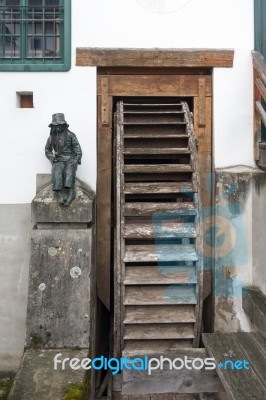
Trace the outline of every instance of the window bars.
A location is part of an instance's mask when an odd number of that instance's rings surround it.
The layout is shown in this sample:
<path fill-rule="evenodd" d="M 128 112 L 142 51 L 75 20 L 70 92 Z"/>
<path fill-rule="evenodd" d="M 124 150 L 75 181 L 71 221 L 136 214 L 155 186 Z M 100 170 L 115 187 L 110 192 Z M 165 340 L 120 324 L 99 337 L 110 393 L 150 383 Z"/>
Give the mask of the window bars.
<path fill-rule="evenodd" d="M 63 37 L 64 15 L 64 7 L 59 5 L 59 0 L 37 0 L 33 1 L 29 0 L 27 6 L 21 6 L 19 0 L 6 1 L 3 6 L 3 0 L 0 0 L 0 59 L 15 62 L 22 59 L 43 62 L 48 59 L 50 63 L 61 59 L 63 55 L 62 43 Z"/>

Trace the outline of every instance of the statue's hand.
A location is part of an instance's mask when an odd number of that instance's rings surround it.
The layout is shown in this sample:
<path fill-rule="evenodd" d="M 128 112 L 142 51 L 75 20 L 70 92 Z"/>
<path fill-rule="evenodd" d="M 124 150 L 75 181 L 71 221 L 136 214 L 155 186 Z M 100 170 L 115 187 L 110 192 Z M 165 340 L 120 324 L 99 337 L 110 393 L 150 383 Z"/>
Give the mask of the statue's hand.
<path fill-rule="evenodd" d="M 70 159 L 70 165 L 73 167 L 77 166 L 78 162 L 76 159 L 72 159 L 71 161 Z"/>

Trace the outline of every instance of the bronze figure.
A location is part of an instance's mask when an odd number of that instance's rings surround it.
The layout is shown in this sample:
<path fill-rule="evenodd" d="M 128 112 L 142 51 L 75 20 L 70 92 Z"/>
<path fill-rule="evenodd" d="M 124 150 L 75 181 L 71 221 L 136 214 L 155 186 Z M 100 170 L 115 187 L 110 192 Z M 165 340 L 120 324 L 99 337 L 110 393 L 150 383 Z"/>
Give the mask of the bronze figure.
<path fill-rule="evenodd" d="M 64 114 L 60 113 L 52 114 L 52 121 L 49 127 L 51 128 L 49 137 L 45 147 L 45 154 L 52 164 L 52 180 L 53 190 L 55 193 L 58 203 L 67 206 L 75 199 L 75 177 L 78 164 L 81 164 L 82 151 L 76 135 L 68 129 L 69 126 L 65 120 Z"/>

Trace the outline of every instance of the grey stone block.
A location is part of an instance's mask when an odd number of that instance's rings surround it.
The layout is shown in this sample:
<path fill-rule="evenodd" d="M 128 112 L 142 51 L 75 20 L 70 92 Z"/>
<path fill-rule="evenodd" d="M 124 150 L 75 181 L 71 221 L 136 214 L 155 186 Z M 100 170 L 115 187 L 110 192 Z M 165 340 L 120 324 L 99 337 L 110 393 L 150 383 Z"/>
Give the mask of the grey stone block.
<path fill-rule="evenodd" d="M 32 202 L 32 222 L 37 223 L 89 223 L 93 221 L 94 199 L 94 192 L 88 186 L 78 179 L 76 179 L 76 198 L 69 206 L 59 205 L 55 197 L 50 183 L 43 187 L 42 185 L 40 190 L 36 195 Z"/>
<path fill-rule="evenodd" d="M 54 370 L 54 358 L 56 354 L 61 353 L 62 355 L 59 359 L 70 358 L 78 358 L 81 360 L 88 357 L 88 350 L 86 349 L 80 351 L 74 350 L 42 350 L 38 351 L 34 350 L 29 350 L 24 353 L 19 370 L 16 376 L 13 386 L 9 395 L 8 400 L 62 400 L 67 393 L 68 390 L 72 388 L 79 388 L 79 390 L 86 390 L 86 383 L 85 372 L 83 368 L 76 370 L 71 369 L 68 363 L 65 370 L 60 369 Z"/>
<path fill-rule="evenodd" d="M 72 348 L 77 346 L 81 348 L 89 347 L 90 327 L 90 286 L 92 239 L 92 229 L 68 230 L 60 229 L 58 230 L 34 230 L 32 234 L 29 285 L 29 291 L 27 317 L 27 328 L 26 343 L 28 347 L 47 348 Z"/>

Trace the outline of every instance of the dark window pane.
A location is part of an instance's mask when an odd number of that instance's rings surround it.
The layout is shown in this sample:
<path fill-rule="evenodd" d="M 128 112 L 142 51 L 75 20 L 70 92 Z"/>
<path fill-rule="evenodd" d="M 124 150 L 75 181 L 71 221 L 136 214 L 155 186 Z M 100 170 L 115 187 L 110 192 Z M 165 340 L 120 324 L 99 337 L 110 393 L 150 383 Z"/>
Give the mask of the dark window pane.
<path fill-rule="evenodd" d="M 5 39 L 5 57 L 19 57 L 20 55 L 20 37 L 8 36 L 6 34 Z"/>
<path fill-rule="evenodd" d="M 31 34 L 42 34 L 43 30 L 43 26 L 42 22 L 29 22 L 28 27 L 28 33 Z"/>
<path fill-rule="evenodd" d="M 47 6 L 58 7 L 59 5 L 59 0 L 45 0 L 45 5 Z"/>
<path fill-rule="evenodd" d="M 29 38 L 28 39 L 28 56 L 31 57 L 41 57 L 43 56 L 42 45 L 42 39 L 41 37 L 37 37 L 33 38 L 31 37 Z"/>
<path fill-rule="evenodd" d="M 4 36 L 0 35 L 0 57 L 3 57 L 3 37 Z"/>
<path fill-rule="evenodd" d="M 19 6 L 20 4 L 20 0 L 6 0 L 6 6 Z"/>
<path fill-rule="evenodd" d="M 58 37 L 49 37 L 45 39 L 45 56 L 48 57 L 59 57 L 60 55 L 60 38 Z"/>
<path fill-rule="evenodd" d="M 55 35 L 55 24 L 52 22 L 46 22 L 45 25 L 45 34 Z"/>
<path fill-rule="evenodd" d="M 43 5 L 43 1 L 41 0 L 28 0 L 28 5 L 31 7 L 41 6 Z"/>

